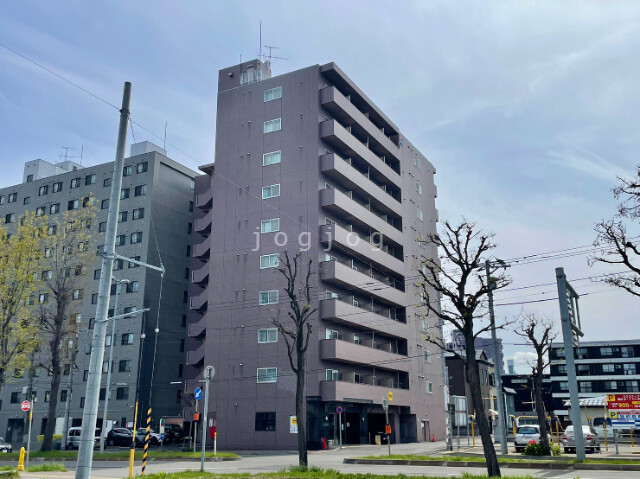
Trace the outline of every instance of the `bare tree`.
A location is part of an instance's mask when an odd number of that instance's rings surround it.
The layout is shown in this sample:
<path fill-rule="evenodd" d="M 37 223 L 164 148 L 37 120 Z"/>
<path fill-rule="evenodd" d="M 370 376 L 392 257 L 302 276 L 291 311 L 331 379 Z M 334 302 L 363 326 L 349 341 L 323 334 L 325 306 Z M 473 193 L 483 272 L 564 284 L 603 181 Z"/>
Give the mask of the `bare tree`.
<path fill-rule="evenodd" d="M 80 310 L 85 292 L 82 287 L 86 282 L 86 270 L 90 260 L 90 235 L 88 231 L 94 216 L 92 208 L 88 207 L 74 212 L 67 212 L 53 224 L 46 242 L 47 246 L 44 262 L 45 285 L 53 300 L 42 306 L 40 314 L 40 324 L 49 347 L 44 357 L 43 365 L 48 371 L 51 377 L 50 394 L 48 409 L 48 420 L 46 425 L 41 450 L 50 450 L 52 446 L 60 386 L 65 369 L 73 367 L 71 363 L 71 354 L 74 349 L 79 325 L 75 315 Z M 66 401 L 70 400 L 68 391 Z"/>
<path fill-rule="evenodd" d="M 465 341 L 465 350 L 463 355 L 449 348 L 441 337 L 427 337 L 428 341 L 436 345 L 443 350 L 454 354 L 463 361 L 476 415 L 479 433 L 481 437 L 489 477 L 500 476 L 500 470 L 482 397 L 479 367 L 476 358 L 475 340 L 477 336 L 491 329 L 491 322 L 482 322 L 486 315 L 485 309 L 481 307 L 481 302 L 491 289 L 495 291 L 505 287 L 512 282 L 504 273 L 494 274 L 487 283 L 483 267 L 484 257 L 496 246 L 493 242 L 493 234 L 484 233 L 476 228 L 476 224 L 463 220 L 455 226 L 445 221 L 441 233 L 430 234 L 425 238 L 426 243 L 434 247 L 434 257 L 422 257 L 419 269 L 422 279 L 420 284 L 423 289 L 424 305 L 428 311 L 463 334 Z"/>
<path fill-rule="evenodd" d="M 618 265 L 622 265 L 629 269 L 628 273 L 622 274 L 606 275 L 604 281 L 609 284 L 625 290 L 635 296 L 640 297 L 640 250 L 637 245 L 637 237 L 629 237 L 625 223 L 628 221 L 632 222 L 640 218 L 640 164 L 637 168 L 636 177 L 630 180 L 618 177 L 619 185 L 612 189 L 615 198 L 620 200 L 617 212 L 612 219 L 599 221 L 595 228 L 597 235 L 594 245 L 602 250 L 589 259 L 590 264 L 599 263 Z"/>
<path fill-rule="evenodd" d="M 306 416 L 304 392 L 306 380 L 306 355 L 312 328 L 310 321 L 311 316 L 318 310 L 312 304 L 312 300 L 310 284 L 310 279 L 312 272 L 312 260 L 309 259 L 304 277 L 304 283 L 298 284 L 299 264 L 301 253 L 297 253 L 291 260 L 286 249 L 284 253 L 284 265 L 277 270 L 286 278 L 286 285 L 284 290 L 289 300 L 289 310 L 287 314 L 293 325 L 286 325 L 277 317 L 271 319 L 284 339 L 291 368 L 296 376 L 296 391 L 295 406 L 298 429 L 298 445 L 299 465 L 306 467 L 308 463 L 307 456 L 306 427 Z M 300 294 L 298 287 L 302 290 Z"/>
<path fill-rule="evenodd" d="M 553 326 L 551 321 L 542 319 L 537 317 L 533 314 L 528 314 L 523 316 L 514 332 L 521 337 L 525 338 L 531 344 L 534 349 L 536 356 L 535 362 L 531 364 L 534 395 L 536 408 L 540 430 L 540 443 L 542 447 L 544 455 L 550 455 L 549 432 L 547 424 L 546 411 L 545 405 L 543 400 L 542 385 L 544 371 L 549 365 L 549 352 L 551 344 L 557 335 L 553 330 Z"/>

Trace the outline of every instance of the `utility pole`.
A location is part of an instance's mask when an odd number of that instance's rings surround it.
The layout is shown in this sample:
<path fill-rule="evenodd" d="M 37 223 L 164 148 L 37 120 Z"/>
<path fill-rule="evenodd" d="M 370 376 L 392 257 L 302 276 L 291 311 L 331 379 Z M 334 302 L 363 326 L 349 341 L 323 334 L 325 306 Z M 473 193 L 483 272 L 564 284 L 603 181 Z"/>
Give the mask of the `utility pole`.
<path fill-rule="evenodd" d="M 113 352 L 115 340 L 115 333 L 116 319 L 114 319 L 118 314 L 118 301 L 122 283 L 127 284 L 131 281 L 127 279 L 119 280 L 112 278 L 116 286 L 116 289 L 114 303 L 114 318 L 112 318 L 111 340 L 108 364 L 108 368 L 106 384 L 106 389 L 101 437 L 100 446 L 100 452 L 104 453 L 107 436 L 107 432 L 106 423 L 108 419 L 108 407 L 111 390 L 111 380 L 113 356 Z"/>
<path fill-rule="evenodd" d="M 571 420 L 574 430 L 577 461 L 584 461 L 585 457 L 584 441 L 579 403 L 579 397 L 575 363 L 574 358 L 574 343 L 578 344 L 578 337 L 583 335 L 581 329 L 578 306 L 578 300 L 579 296 L 567 281 L 563 268 L 560 267 L 556 268 L 556 275 L 564 345 L 564 350 L 571 407 Z"/>
<path fill-rule="evenodd" d="M 75 349 L 77 344 L 77 340 L 76 340 L 73 347 L 74 349 L 71 355 L 70 373 L 69 380 L 69 390 L 67 400 L 65 406 L 64 427 L 62 437 L 62 449 L 65 450 L 67 445 L 67 434 L 69 427 L 70 407 L 73 396 L 73 380 L 74 370 L 76 355 L 77 351 Z"/>
<path fill-rule="evenodd" d="M 205 386 L 205 395 L 203 409 L 203 420 L 202 433 L 201 456 L 201 461 L 200 470 L 204 473 L 204 467 L 206 444 L 206 436 L 207 422 L 209 395 L 209 387 L 211 379 L 215 376 L 215 369 L 212 365 L 205 366 L 204 376 L 206 381 Z"/>
<path fill-rule="evenodd" d="M 501 455 L 508 455 L 506 427 L 506 420 L 501 378 L 502 370 L 502 365 L 499 356 L 499 352 L 496 331 L 493 298 L 493 291 L 495 284 L 490 277 L 491 261 L 485 260 L 485 268 L 488 290 L 488 297 L 491 328 L 491 333 L 493 349 L 498 408 L 498 424 L 497 433 L 500 439 L 501 449 Z M 501 264 L 506 266 L 502 261 Z"/>
<path fill-rule="evenodd" d="M 131 94 L 131 82 L 125 82 L 121 109 L 116 153 L 113 170 L 105 239 L 105 254 L 102 259 L 102 265 L 99 286 L 94 329 L 91 346 L 91 353 L 82 422 L 81 433 L 75 479 L 90 479 L 93 457 L 93 450 L 98 410 L 101 378 L 101 367 L 104 355 L 111 281 L 115 251 L 115 244 L 122 180 Z"/>

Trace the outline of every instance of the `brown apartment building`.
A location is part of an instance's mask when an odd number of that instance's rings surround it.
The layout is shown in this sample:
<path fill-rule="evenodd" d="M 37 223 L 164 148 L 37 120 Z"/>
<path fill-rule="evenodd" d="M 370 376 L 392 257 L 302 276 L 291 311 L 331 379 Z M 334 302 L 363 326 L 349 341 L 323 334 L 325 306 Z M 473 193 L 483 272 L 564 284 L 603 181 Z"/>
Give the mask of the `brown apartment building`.
<path fill-rule="evenodd" d="M 192 253 L 185 388 L 192 393 L 208 364 L 216 368 L 208 407 L 218 434 L 218 447 L 229 449 L 296 449 L 297 439 L 290 417 L 295 415 L 295 377 L 290 368 L 285 344 L 270 320 L 275 315 L 286 317 L 288 303 L 283 296 L 283 278 L 276 268 L 284 248 L 293 254 L 300 251 L 313 261 L 312 290 L 317 311 L 312 320 L 312 340 L 309 348 L 306 394 L 308 444 L 319 448 L 322 438 L 338 443 L 338 406 L 343 407 L 343 442 L 349 444 L 373 443 L 384 430 L 383 398 L 393 397 L 389 411 L 392 425 L 392 443 L 443 439 L 445 430 L 441 354 L 425 338 L 439 334 L 436 318 L 424 316 L 416 268 L 419 257 L 436 253 L 418 240 L 437 230 L 435 168 L 336 64 L 316 65 L 271 78 L 270 65 L 254 60 L 219 71 L 215 164 L 200 167 L 206 174 L 196 180 L 196 215 Z"/>

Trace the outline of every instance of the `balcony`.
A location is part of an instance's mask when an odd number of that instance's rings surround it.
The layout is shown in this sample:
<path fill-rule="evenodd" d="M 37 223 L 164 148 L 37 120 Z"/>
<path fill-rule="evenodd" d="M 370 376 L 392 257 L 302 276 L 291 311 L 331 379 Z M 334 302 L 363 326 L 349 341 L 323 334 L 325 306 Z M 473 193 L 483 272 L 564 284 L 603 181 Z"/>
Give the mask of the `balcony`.
<path fill-rule="evenodd" d="M 204 312 L 207 308 L 208 304 L 208 289 L 203 289 L 203 290 L 189 298 L 190 304 L 189 302 L 190 309 L 195 310 L 200 312 Z"/>
<path fill-rule="evenodd" d="M 378 332 L 382 334 L 399 338 L 406 338 L 408 334 L 407 324 L 399 321 L 337 299 L 326 299 L 320 301 L 319 312 L 320 318 L 324 320 L 330 320 L 358 328 L 362 328 Z"/>
<path fill-rule="evenodd" d="M 367 164 L 376 171 L 371 173 L 380 176 L 380 181 L 386 183 L 392 183 L 400 190 L 402 183 L 400 175 L 364 144 L 339 123 L 335 120 L 327 120 L 320 123 L 320 137 L 329 144 L 333 146 L 341 152 L 345 157 L 356 157 Z"/>
<path fill-rule="evenodd" d="M 191 279 L 192 283 L 204 286 L 204 285 L 208 284 L 209 280 L 209 264 L 205 263 L 201 263 L 201 266 L 197 269 L 193 270 L 191 273 Z"/>
<path fill-rule="evenodd" d="M 344 124 L 358 128 L 370 138 L 370 148 L 384 155 L 391 157 L 397 162 L 399 162 L 400 155 L 398 146 L 394 143 L 364 114 L 346 97 L 335 87 L 327 87 L 320 91 L 320 104 L 329 111 Z"/>
<path fill-rule="evenodd" d="M 186 364 L 191 366 L 195 366 L 199 364 L 204 362 L 204 351 L 205 353 L 204 341 L 195 349 L 187 352 L 186 360 Z"/>
<path fill-rule="evenodd" d="M 336 261 L 325 261 L 320 263 L 320 278 L 324 281 L 337 285 L 344 289 L 357 292 L 368 297 L 373 297 L 381 303 L 393 305 L 395 307 L 404 307 L 406 302 L 406 296 L 404 292 L 349 267 Z"/>
<path fill-rule="evenodd" d="M 351 224 L 356 224 L 366 231 L 372 231 L 380 232 L 384 237 L 385 241 L 393 243 L 394 246 L 402 246 L 403 238 L 402 232 L 343 193 L 334 188 L 320 189 L 320 205 L 330 211 L 338 215 Z"/>
<path fill-rule="evenodd" d="M 210 256 L 210 238 L 204 238 L 204 241 L 200 243 L 193 246 L 193 257 L 201 259 L 208 259 Z"/>
<path fill-rule="evenodd" d="M 411 361 L 407 356 L 388 352 L 374 347 L 358 344 L 338 339 L 326 339 L 320 341 L 320 355 L 322 360 L 364 365 L 375 365 L 376 369 L 384 369 L 398 371 L 409 372 L 411 368 Z"/>
<path fill-rule="evenodd" d="M 332 153 L 320 156 L 320 170 L 329 178 L 337 181 L 349 190 L 356 191 L 362 195 L 370 197 L 373 205 L 379 210 L 385 213 L 402 217 L 402 207 L 400 202 L 358 170 L 337 154 Z"/>
<path fill-rule="evenodd" d="M 200 321 L 190 323 L 188 326 L 188 336 L 194 338 L 198 338 L 206 334 L 206 323 L 205 319 L 201 317 Z"/>
<path fill-rule="evenodd" d="M 340 246 L 340 250 L 348 252 L 367 261 L 375 264 L 378 269 L 385 271 L 390 271 L 400 275 L 405 275 L 405 266 L 402 261 L 389 254 L 382 249 L 377 248 L 366 239 L 362 238 L 354 232 L 350 232 L 335 223 L 330 225 L 321 225 L 319 232 L 321 242 L 327 246 L 330 242 L 334 242 Z"/>
<path fill-rule="evenodd" d="M 206 210 L 210 209 L 212 207 L 213 195 L 213 190 L 210 184 L 207 190 L 199 194 L 195 194 L 195 207 Z"/>
<path fill-rule="evenodd" d="M 356 399 L 374 404 L 381 404 L 381 400 L 387 397 L 390 389 L 393 389 L 393 406 L 408 406 L 410 403 L 410 391 L 407 389 L 393 388 L 362 383 L 358 383 L 346 381 L 321 381 L 320 386 L 320 392 L 323 401 L 337 402 L 350 401 Z"/>
<path fill-rule="evenodd" d="M 210 234 L 211 230 L 212 218 L 211 214 L 206 214 L 205 216 L 196 219 L 194 225 L 194 231 L 203 235 L 206 235 Z"/>

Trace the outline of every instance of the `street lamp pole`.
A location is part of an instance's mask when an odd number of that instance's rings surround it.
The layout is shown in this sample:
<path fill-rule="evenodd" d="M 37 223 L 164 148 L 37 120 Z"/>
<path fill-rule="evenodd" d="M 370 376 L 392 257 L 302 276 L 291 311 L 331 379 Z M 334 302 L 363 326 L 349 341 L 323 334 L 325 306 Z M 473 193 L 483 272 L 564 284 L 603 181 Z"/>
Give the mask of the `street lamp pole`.
<path fill-rule="evenodd" d="M 205 386 L 205 394 L 203 410 L 202 442 L 201 447 L 201 463 L 200 470 L 204 473 L 204 466 L 206 443 L 207 416 L 208 414 L 209 390 L 210 381 L 214 377 L 215 373 L 215 369 L 212 365 L 205 366 L 204 376 L 206 381 Z"/>

